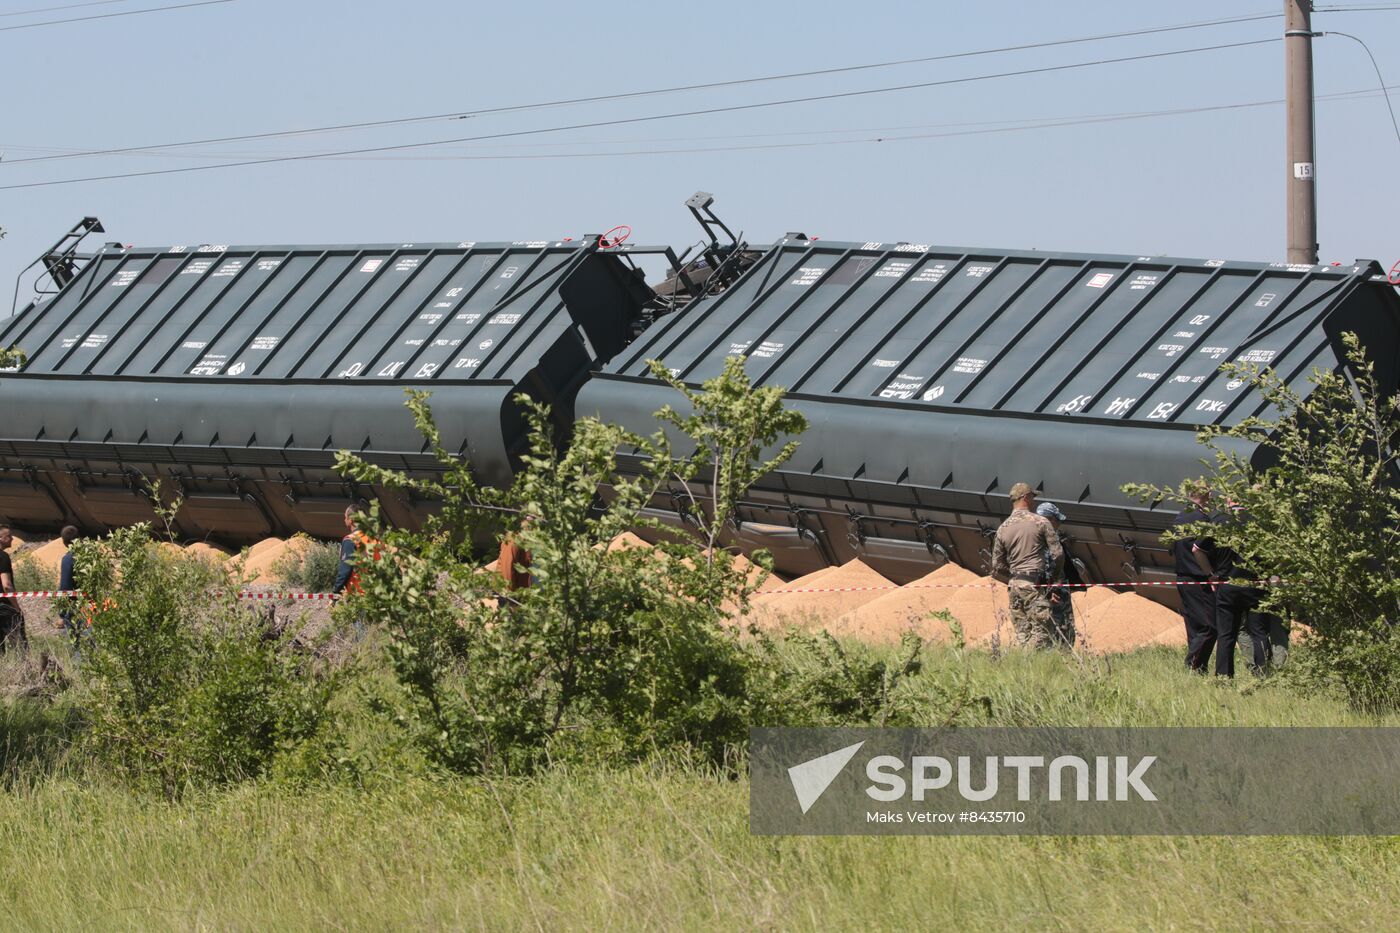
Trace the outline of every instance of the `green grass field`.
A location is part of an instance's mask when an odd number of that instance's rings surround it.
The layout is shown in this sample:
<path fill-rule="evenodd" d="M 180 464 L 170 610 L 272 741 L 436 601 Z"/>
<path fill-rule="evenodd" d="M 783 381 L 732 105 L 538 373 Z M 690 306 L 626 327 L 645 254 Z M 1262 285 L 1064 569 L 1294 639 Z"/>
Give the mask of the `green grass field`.
<path fill-rule="evenodd" d="M 1392 930 L 1400 927 L 1400 838 L 1056 838 L 1044 837 L 847 838 L 755 837 L 747 831 L 747 784 L 659 763 L 622 770 L 556 771 L 524 782 L 384 776 L 362 786 L 293 787 L 279 782 L 189 795 L 177 802 L 137 795 L 71 763 L 46 774 L 40 764 L 55 753 L 44 732 L 63 714 L 18 702 L 3 708 L 4 749 L 12 787 L 0 796 L 0 922 L 6 930 L 143 929 L 635 928 L 890 929 L 900 928 L 1162 930 L 1299 928 Z M 1059 656 L 969 657 L 975 685 L 990 701 L 976 706 L 968 721 L 1015 725 L 1398 725 L 1400 720 L 1358 717 L 1328 698 L 1308 698 L 1245 678 L 1230 685 L 1186 676 L 1174 651 L 1152 650 L 1104 661 L 1079 662 Z M 931 656 L 930 677 L 965 661 L 945 651 Z"/>

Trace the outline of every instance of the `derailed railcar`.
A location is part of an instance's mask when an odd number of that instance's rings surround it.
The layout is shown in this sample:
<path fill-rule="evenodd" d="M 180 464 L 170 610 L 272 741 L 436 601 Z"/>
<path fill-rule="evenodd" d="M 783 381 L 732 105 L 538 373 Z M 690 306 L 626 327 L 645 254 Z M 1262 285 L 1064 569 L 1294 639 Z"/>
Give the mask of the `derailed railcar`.
<path fill-rule="evenodd" d="M 577 410 L 649 432 L 657 409 L 674 395 L 647 374 L 646 360 L 658 359 L 690 385 L 718 374 L 727 356 L 744 353 L 756 384 L 784 386 L 811 424 L 794 459 L 748 494 L 731 541 L 773 550 L 779 569 L 795 575 L 858 557 L 899 582 L 915 579 L 946 559 L 985 573 L 993 530 L 1010 509 L 1006 494 L 1013 483 L 1026 480 L 1068 512 L 1072 551 L 1093 581 L 1118 582 L 1170 578 L 1170 561 L 1157 540 L 1172 516 L 1123 494 L 1120 487 L 1130 481 L 1170 484 L 1203 472 L 1196 428 L 1259 413 L 1264 403 L 1250 386 L 1218 372 L 1223 361 L 1265 363 L 1301 387 L 1312 369 L 1342 366 L 1341 333 L 1358 332 L 1389 391 L 1397 385 L 1400 303 L 1373 262 L 1340 267 L 956 249 L 909 244 L 835 243 L 790 236 L 774 246 L 727 291 L 698 300 L 655 325 L 587 384 Z M 653 515 L 684 527 L 688 498 L 673 491 L 653 501 Z"/>
<path fill-rule="evenodd" d="M 79 268 L 73 249 L 44 258 L 62 290 L 5 322 L 0 346 L 19 346 L 29 357 L 21 370 L 0 375 L 6 416 L 0 423 L 0 516 L 25 527 L 53 529 L 69 521 L 93 532 L 154 517 L 144 490 L 156 478 L 185 497 L 178 519 L 181 533 L 236 545 L 301 530 L 325 537 L 340 533 L 342 509 L 357 498 L 379 498 L 391 522 L 412 527 L 431 505 L 352 485 L 330 469 L 337 449 L 350 449 L 373 461 L 419 473 L 437 469 L 403 406 L 405 388 L 428 389 L 445 444 L 469 459 L 483 484 L 508 483 L 513 459 L 528 438 L 514 395 L 522 391 L 551 404 L 563 430 L 569 429 L 575 392 L 593 369 L 626 346 L 651 292 L 628 265 L 591 238 L 584 241 L 380 245 L 129 248 L 109 243 Z"/>

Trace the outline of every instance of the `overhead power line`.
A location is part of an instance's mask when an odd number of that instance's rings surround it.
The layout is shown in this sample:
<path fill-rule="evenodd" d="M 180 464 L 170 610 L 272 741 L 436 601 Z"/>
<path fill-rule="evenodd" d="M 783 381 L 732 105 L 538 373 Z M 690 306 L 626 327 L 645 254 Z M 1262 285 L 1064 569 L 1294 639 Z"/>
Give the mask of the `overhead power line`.
<path fill-rule="evenodd" d="M 485 155 L 409 156 L 398 158 L 457 160 L 468 161 L 579 158 L 642 155 L 710 153 L 780 149 L 814 148 L 828 146 L 867 144 L 1012 133 L 1077 126 L 1109 124 L 1167 117 L 1246 110 L 1279 105 L 1285 102 L 1281 99 L 1124 113 L 1055 118 L 939 132 L 887 135 L 841 140 L 814 140 L 785 143 L 759 143 L 728 146 L 586 152 Z M 1316 99 L 1331 100 L 1379 95 L 1377 88 L 1364 91 L 1330 95 Z"/>
<path fill-rule="evenodd" d="M 582 151 L 514 154 L 458 154 L 435 156 L 394 156 L 328 157 L 334 160 L 347 159 L 382 160 L 407 159 L 453 161 L 501 161 L 687 154 L 817 148 L 831 146 L 877 144 L 1022 132 L 1078 126 L 1108 124 L 1158 118 L 1235 111 L 1281 105 L 1283 99 L 1267 100 L 1126 113 L 1105 114 L 1023 121 L 1006 121 L 999 125 L 985 125 L 951 131 L 876 136 L 849 139 L 740 144 L 725 146 L 705 146 L 656 149 L 617 149 L 601 152 Z M 1377 89 L 1321 96 L 1317 100 L 1380 96 Z"/>
<path fill-rule="evenodd" d="M 131 0 L 88 0 L 88 2 L 77 3 L 19 11 L 0 13 L 0 18 L 7 18 L 11 17 L 29 15 L 102 5 L 108 5 L 131 2 Z"/>
<path fill-rule="evenodd" d="M 1400 142 L 1400 124 L 1397 119 L 1384 78 L 1377 62 L 1369 47 L 1363 40 L 1352 34 L 1334 31 L 1327 31 L 1320 34 L 1324 36 L 1335 35 L 1350 39 L 1360 44 L 1370 60 L 1377 77 L 1380 89 L 1384 96 L 1394 131 L 1398 142 Z"/>
<path fill-rule="evenodd" d="M 729 142 L 734 145 L 681 147 L 677 148 L 613 149 L 603 152 L 578 150 L 520 154 L 465 154 L 454 152 L 418 155 L 338 156 L 326 151 L 315 153 L 334 161 L 479 161 L 574 158 L 761 150 L 766 149 L 800 148 L 947 138 L 1135 121 L 1139 120 L 1261 108 L 1283 104 L 1283 99 L 1274 99 L 1138 111 L 1066 115 L 1062 116 L 888 126 L 826 127 L 822 129 L 694 136 L 582 140 L 467 146 L 476 149 L 489 148 L 554 149 L 583 146 L 639 146 L 650 144 Z M 1395 85 L 1317 95 L 1316 100 L 1322 102 L 1373 98 L 1400 87 Z M 216 153 L 184 154 L 153 152 L 149 156 L 167 159 L 256 157 L 252 153 Z M 881 134 L 850 139 L 811 139 L 788 143 L 766 142 L 803 137 L 848 135 L 857 133 Z"/>
<path fill-rule="evenodd" d="M 0 27 L 0 31 L 11 31 L 82 22 L 154 13 L 167 12 L 197 7 L 235 2 L 235 0 L 201 0 L 196 2 L 152 8 L 91 15 L 87 16 Z"/>
<path fill-rule="evenodd" d="M 1280 13 L 1259 13 L 1211 20 L 1161 26 L 1121 32 L 1090 35 L 1057 40 L 855 65 L 616 93 L 416 116 L 357 122 L 261 133 L 217 137 L 138 146 L 85 150 L 6 161 L 6 165 L 87 157 L 117 155 L 195 146 L 260 140 L 413 124 L 624 100 L 661 95 L 727 88 L 779 81 L 858 72 L 992 55 L 1243 23 L 1280 18 Z"/>
<path fill-rule="evenodd" d="M 0 186 L 0 190 L 13 190 L 128 178 L 187 173 L 268 164 L 419 149 L 459 143 L 521 137 L 574 130 L 637 124 L 657 121 L 754 110 L 912 90 L 957 85 L 988 80 L 1044 74 L 1123 63 L 1160 59 L 1198 53 L 1256 46 L 1278 42 L 1278 38 L 1263 39 L 1081 62 L 879 88 L 840 92 L 779 100 L 573 124 L 430 141 L 356 148 L 327 153 L 268 157 L 219 163 L 17 184 Z"/>

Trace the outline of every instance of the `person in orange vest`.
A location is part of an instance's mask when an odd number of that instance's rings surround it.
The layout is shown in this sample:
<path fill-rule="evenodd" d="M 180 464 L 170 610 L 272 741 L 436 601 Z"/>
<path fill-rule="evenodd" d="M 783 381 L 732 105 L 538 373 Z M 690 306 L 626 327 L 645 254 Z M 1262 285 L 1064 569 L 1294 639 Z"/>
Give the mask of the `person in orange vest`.
<path fill-rule="evenodd" d="M 514 532 L 508 532 L 502 538 L 497 564 L 497 570 L 504 579 L 506 591 L 513 591 L 530 587 L 531 580 L 529 569 L 531 561 L 531 554 L 517 543 Z M 531 519 L 527 516 L 522 522 L 522 529 L 528 526 Z"/>
<path fill-rule="evenodd" d="M 359 581 L 359 574 L 355 559 L 357 553 L 370 555 L 375 561 L 380 558 L 379 542 L 356 527 L 354 517 L 356 510 L 353 505 L 345 509 L 344 518 L 347 533 L 342 540 L 340 550 L 340 563 L 332 592 L 339 594 L 344 593 L 357 594 L 362 592 Z"/>

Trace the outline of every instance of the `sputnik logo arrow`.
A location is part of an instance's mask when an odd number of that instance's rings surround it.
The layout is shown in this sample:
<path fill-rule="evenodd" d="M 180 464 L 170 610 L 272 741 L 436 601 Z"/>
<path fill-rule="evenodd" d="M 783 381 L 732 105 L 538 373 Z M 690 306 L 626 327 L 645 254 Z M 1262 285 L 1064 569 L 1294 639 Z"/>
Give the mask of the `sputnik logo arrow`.
<path fill-rule="evenodd" d="M 803 815 L 808 812 L 864 744 L 863 741 L 790 767 L 788 773 Z"/>

